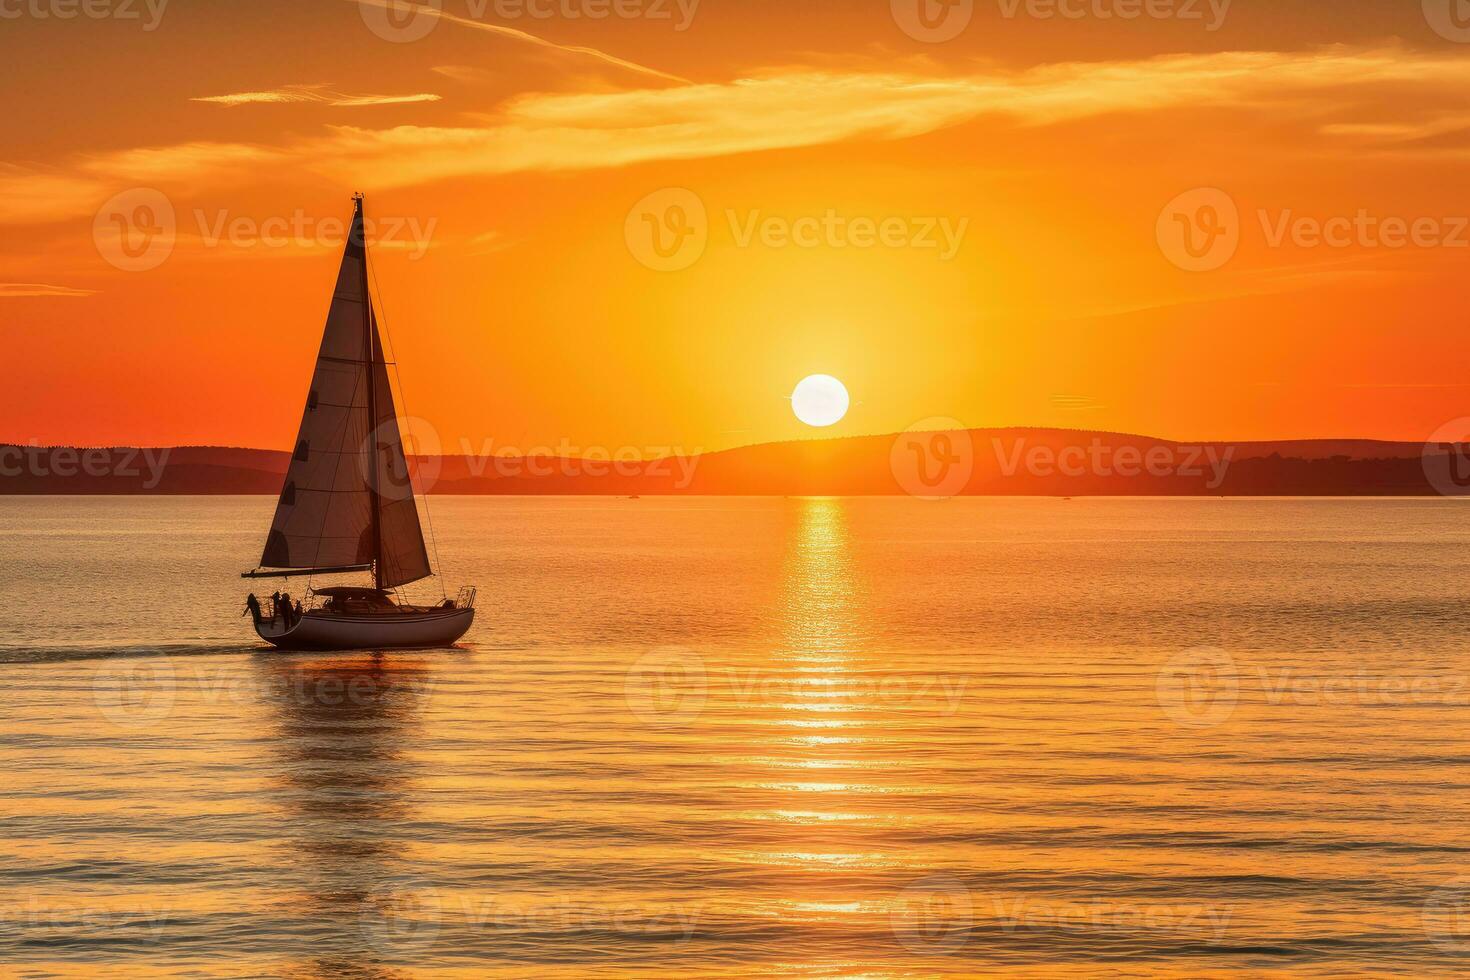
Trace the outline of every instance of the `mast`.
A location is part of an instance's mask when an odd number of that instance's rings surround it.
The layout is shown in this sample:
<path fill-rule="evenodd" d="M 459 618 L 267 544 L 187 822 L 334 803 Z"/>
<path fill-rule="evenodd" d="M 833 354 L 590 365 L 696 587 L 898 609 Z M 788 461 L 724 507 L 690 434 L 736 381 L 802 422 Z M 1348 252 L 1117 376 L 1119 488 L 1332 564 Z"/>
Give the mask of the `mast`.
<path fill-rule="evenodd" d="M 376 332 L 373 322 L 371 297 L 368 282 L 366 234 L 364 229 L 363 195 L 358 193 L 354 195 L 355 211 L 354 227 L 359 233 L 362 250 L 361 277 L 364 341 L 364 349 L 368 358 L 366 374 L 369 435 L 368 451 L 370 455 L 367 476 L 369 501 L 373 583 L 375 588 L 381 587 L 382 546 L 378 480 L 377 411 L 376 397 L 378 349 Z"/>

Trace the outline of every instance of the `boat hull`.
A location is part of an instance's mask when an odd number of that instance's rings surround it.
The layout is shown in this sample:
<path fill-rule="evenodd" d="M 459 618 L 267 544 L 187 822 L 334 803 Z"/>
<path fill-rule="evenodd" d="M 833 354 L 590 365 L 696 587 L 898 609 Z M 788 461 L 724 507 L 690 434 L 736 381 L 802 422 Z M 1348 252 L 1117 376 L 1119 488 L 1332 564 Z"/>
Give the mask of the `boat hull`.
<path fill-rule="evenodd" d="M 419 612 L 396 612 L 378 615 L 326 614 L 313 611 L 306 614 L 289 629 L 283 629 L 279 619 L 263 619 L 256 623 L 256 631 L 263 639 L 283 650 L 365 650 L 411 648 L 428 648 L 449 646 L 462 637 L 473 623 L 474 608 L 437 608 Z"/>

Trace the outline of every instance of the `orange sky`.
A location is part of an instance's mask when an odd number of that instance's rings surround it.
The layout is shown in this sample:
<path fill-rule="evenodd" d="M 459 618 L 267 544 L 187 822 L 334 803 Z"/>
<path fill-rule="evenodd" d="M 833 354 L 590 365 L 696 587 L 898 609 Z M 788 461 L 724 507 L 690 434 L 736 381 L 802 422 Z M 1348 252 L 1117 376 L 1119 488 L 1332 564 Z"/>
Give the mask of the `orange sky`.
<path fill-rule="evenodd" d="M 1144 0 L 1062 0 L 1079 17 L 1043 17 L 1047 0 L 974 0 L 968 25 L 949 41 L 922 41 L 904 33 L 904 3 L 622 0 L 631 17 L 566 16 L 614 7 L 614 0 L 542 0 L 538 18 L 519 0 L 443 0 L 420 40 L 384 40 L 381 0 L 132 2 L 105 18 L 55 16 L 59 0 L 0 5 L 7 125 L 0 129 L 0 322 L 7 344 L 0 441 L 284 446 L 294 435 L 341 248 L 318 223 L 346 221 L 357 189 L 386 233 L 374 253 L 410 413 L 429 422 L 445 451 L 548 447 L 711 449 L 775 439 L 895 431 L 936 415 L 974 426 L 1029 424 L 1131 431 L 1184 439 L 1343 436 L 1419 439 L 1469 409 L 1466 184 L 1470 126 L 1470 46 L 1418 3 L 1230 3 L 1177 0 L 1173 17 L 1102 17 Z M 1187 271 L 1166 204 L 1197 187 L 1223 190 L 1237 211 L 1238 250 L 1215 269 Z M 665 217 L 666 188 L 687 189 L 704 209 L 703 252 L 681 269 L 649 269 L 640 200 Z M 171 253 L 153 268 L 129 269 L 112 216 L 161 197 L 175 217 Z M 816 371 L 838 375 L 854 397 L 847 419 L 819 433 L 795 421 L 786 398 L 797 379 Z M 1393 247 L 1356 228 L 1337 245 L 1317 244 L 1292 220 L 1354 217 L 1419 222 L 1422 242 Z M 809 230 L 830 215 L 841 222 L 891 222 L 893 241 L 862 244 L 824 231 L 803 245 L 744 231 L 764 219 Z M 255 231 L 273 218 L 285 241 L 263 245 Z M 1205 221 L 1198 196 L 1184 198 L 1185 221 Z M 960 234 L 947 255 L 940 228 Z"/>

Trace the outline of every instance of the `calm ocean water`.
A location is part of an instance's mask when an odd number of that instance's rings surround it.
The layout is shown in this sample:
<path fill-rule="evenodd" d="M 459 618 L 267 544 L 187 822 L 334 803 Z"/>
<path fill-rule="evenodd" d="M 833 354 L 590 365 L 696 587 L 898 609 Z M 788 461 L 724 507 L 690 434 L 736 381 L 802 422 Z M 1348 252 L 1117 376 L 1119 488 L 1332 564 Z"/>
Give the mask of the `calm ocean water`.
<path fill-rule="evenodd" d="M 0 738 L 0 974 L 11 976 L 565 977 L 746 976 L 909 978 L 942 975 L 1448 975 L 1470 971 L 1470 509 L 1453 501 L 716 499 L 434 499 L 434 518 L 449 583 L 479 585 L 479 621 L 458 649 L 434 652 L 287 656 L 261 648 L 239 611 L 274 501 L 268 498 L 0 499 L 0 665 L 7 674 Z"/>

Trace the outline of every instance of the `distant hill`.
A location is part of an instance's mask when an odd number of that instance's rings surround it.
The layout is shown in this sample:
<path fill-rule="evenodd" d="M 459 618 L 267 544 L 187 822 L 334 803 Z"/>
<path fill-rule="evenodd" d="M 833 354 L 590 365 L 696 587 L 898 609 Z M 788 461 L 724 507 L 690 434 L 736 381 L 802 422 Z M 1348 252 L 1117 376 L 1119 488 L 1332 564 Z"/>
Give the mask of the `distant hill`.
<path fill-rule="evenodd" d="M 640 461 L 600 457 L 498 457 L 451 455 L 415 459 L 416 482 L 436 494 L 500 494 L 971 495 L 1408 495 L 1470 492 L 1470 475 L 1462 488 L 1449 477 L 1461 455 L 1448 446 L 1427 451 L 1422 443 L 1349 440 L 1183 443 L 1135 435 L 1060 429 L 1008 428 L 808 440 L 757 445 L 699 455 Z M 215 447 L 133 448 L 41 447 L 0 443 L 0 494 L 278 494 L 289 455 L 283 451 Z"/>

